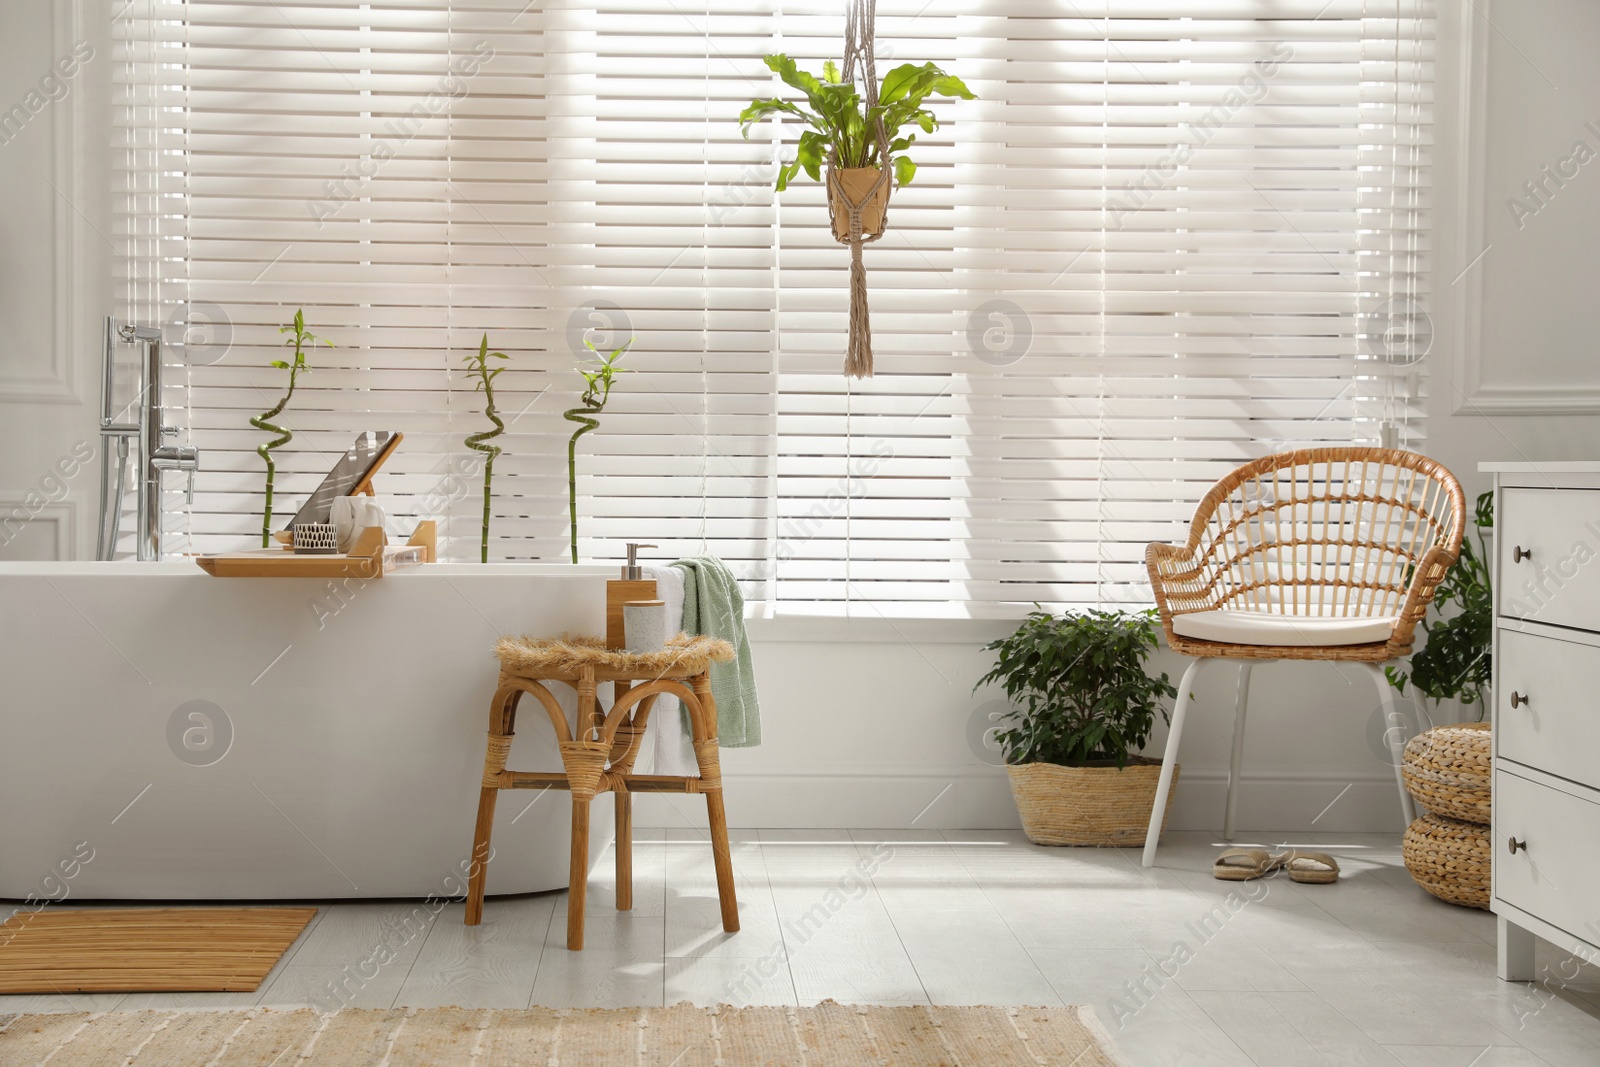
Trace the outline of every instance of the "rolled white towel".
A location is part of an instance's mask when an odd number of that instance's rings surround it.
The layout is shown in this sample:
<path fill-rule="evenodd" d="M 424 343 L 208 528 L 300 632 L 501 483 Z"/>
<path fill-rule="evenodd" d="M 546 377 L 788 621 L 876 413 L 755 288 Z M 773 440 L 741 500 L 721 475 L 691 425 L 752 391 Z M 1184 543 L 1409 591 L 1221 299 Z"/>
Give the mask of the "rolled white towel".
<path fill-rule="evenodd" d="M 694 753 L 691 733 L 685 712 L 678 697 L 662 694 L 656 700 L 648 728 L 647 743 L 641 748 L 653 752 L 653 774 L 693 777 L 699 773 Z M 684 571 L 671 566 L 647 566 L 643 568 L 646 577 L 657 582 L 657 598 L 665 602 L 669 632 L 676 633 L 682 629 L 684 590 Z"/>

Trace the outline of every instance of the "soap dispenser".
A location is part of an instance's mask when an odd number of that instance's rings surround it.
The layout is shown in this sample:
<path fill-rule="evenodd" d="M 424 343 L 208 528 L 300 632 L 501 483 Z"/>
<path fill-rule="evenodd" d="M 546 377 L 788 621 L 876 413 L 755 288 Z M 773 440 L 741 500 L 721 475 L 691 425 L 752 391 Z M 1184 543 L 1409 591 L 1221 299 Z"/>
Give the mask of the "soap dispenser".
<path fill-rule="evenodd" d="M 623 649 L 626 644 L 624 613 L 624 605 L 629 602 L 654 600 L 657 596 L 656 581 L 645 577 L 638 561 L 638 549 L 659 547 L 651 544 L 627 543 L 627 562 L 621 569 L 621 579 L 608 580 L 606 584 L 606 646 L 612 649 Z"/>
<path fill-rule="evenodd" d="M 642 568 L 638 564 L 638 550 L 642 548 L 657 548 L 655 544 L 627 543 L 627 561 L 621 571 L 621 579 L 625 581 L 635 581 L 642 580 L 643 576 Z"/>

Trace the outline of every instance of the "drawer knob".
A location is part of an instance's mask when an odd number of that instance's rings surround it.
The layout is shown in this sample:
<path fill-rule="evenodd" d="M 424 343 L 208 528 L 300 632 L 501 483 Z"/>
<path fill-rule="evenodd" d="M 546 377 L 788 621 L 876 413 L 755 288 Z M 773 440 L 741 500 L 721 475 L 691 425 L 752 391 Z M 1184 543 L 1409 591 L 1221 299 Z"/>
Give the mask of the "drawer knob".
<path fill-rule="evenodd" d="M 1524 851 L 1528 848 L 1526 841 L 1516 839 L 1514 836 L 1508 839 L 1509 852 L 1514 855 L 1520 850 Z"/>
<path fill-rule="evenodd" d="M 1525 549 L 1519 546 L 1514 546 L 1513 555 L 1513 563 L 1520 562 L 1524 559 L 1532 559 L 1532 549 Z"/>
<path fill-rule="evenodd" d="M 1510 696 L 1510 706 L 1514 709 L 1522 705 L 1526 705 L 1530 704 L 1530 700 L 1528 696 L 1520 694 L 1513 690 Z"/>

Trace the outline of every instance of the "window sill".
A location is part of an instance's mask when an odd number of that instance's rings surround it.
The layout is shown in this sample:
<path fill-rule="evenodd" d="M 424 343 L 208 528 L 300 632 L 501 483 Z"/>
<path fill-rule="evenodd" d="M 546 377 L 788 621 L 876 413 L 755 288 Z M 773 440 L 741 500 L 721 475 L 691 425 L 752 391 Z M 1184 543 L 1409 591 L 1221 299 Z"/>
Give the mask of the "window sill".
<path fill-rule="evenodd" d="M 1019 620 L 958 618 L 833 617 L 801 615 L 781 615 L 774 617 L 759 617 L 746 619 L 747 632 L 753 642 L 794 642 L 851 644 L 866 643 L 980 645 L 1013 632 Z"/>

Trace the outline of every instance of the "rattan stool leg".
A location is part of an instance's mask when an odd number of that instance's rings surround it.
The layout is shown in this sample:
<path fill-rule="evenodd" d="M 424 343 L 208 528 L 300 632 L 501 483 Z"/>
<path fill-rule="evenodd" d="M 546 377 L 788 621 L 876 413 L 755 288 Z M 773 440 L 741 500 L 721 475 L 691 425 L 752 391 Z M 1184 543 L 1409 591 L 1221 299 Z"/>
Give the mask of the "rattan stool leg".
<path fill-rule="evenodd" d="M 474 838 L 473 857 L 487 856 L 490 840 L 498 789 L 485 787 L 481 790 Z M 481 922 L 486 884 L 486 862 L 479 860 L 473 863 L 469 881 L 469 892 L 465 908 L 465 925 L 477 925 Z"/>
<path fill-rule="evenodd" d="M 620 911 L 632 910 L 632 867 L 631 863 L 632 829 L 631 794 L 625 791 L 619 790 L 614 793 L 616 834 L 615 844 L 616 860 L 616 908 Z"/>
<path fill-rule="evenodd" d="M 740 927 L 723 797 L 718 790 L 706 794 L 710 830 L 721 913 L 724 930 L 729 933 L 738 932 Z"/>
<path fill-rule="evenodd" d="M 496 692 L 492 702 L 484 771 L 474 835 L 468 897 L 466 902 L 464 922 L 467 926 L 481 923 L 492 827 L 499 787 L 498 776 L 504 770 L 513 738 L 515 712 L 520 696 L 520 691 L 503 687 Z"/>
<path fill-rule="evenodd" d="M 709 826 L 722 920 L 725 931 L 730 933 L 739 931 L 739 918 L 721 782 L 716 705 L 710 689 L 708 675 L 702 674 L 694 679 L 692 684 L 699 707 L 690 711 L 694 738 L 693 745 L 700 775 L 702 791 L 706 794 Z"/>
<path fill-rule="evenodd" d="M 571 851 L 569 879 L 569 895 L 567 925 L 567 948 L 572 951 L 581 951 L 584 945 L 584 917 L 589 854 L 589 821 L 591 800 L 587 798 L 580 799 L 575 796 L 572 803 Z"/>

